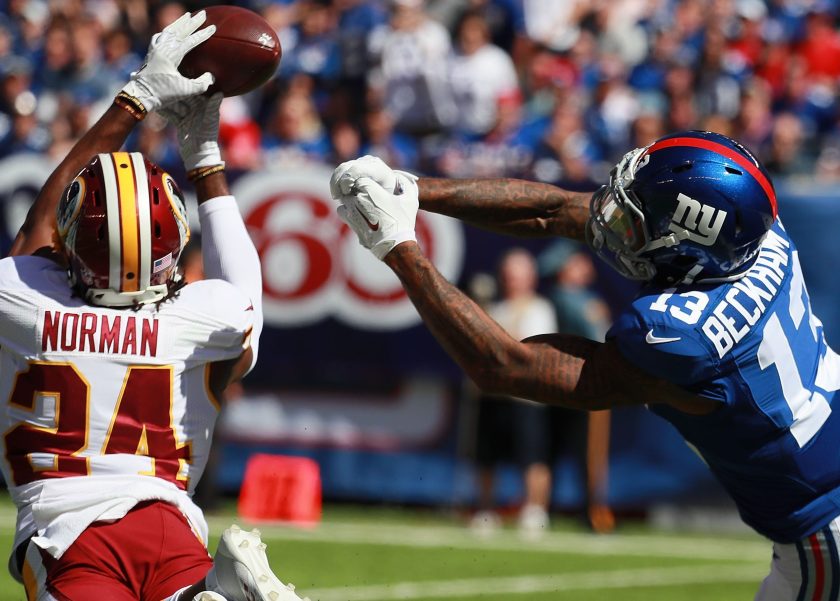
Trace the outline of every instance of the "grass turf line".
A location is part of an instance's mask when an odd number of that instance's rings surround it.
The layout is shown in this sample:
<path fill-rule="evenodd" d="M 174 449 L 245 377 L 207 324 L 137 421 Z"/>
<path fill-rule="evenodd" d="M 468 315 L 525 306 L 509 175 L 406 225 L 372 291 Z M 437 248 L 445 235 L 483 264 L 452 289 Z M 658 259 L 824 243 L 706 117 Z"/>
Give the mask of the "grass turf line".
<path fill-rule="evenodd" d="M 530 601 L 613 601 L 618 590 L 622 601 L 733 601 L 752 598 L 769 564 L 770 544 L 755 537 L 665 535 L 634 527 L 632 534 L 595 537 L 581 532 L 577 527 L 561 521 L 560 529 L 533 546 L 520 541 L 513 532 L 506 531 L 484 543 L 447 519 L 410 512 L 326 507 L 323 527 L 311 531 L 280 527 L 261 527 L 273 568 L 281 578 L 295 583 L 302 595 L 312 594 L 313 601 L 386 601 L 404 599 L 415 601 L 499 601 L 519 598 Z M 0 497 L 0 550 L 10 549 L 14 526 L 14 513 L 7 497 Z M 0 601 L 24 600 L 23 588 L 0 569 Z M 212 550 L 223 528 L 237 519 L 231 510 L 210 517 Z"/>

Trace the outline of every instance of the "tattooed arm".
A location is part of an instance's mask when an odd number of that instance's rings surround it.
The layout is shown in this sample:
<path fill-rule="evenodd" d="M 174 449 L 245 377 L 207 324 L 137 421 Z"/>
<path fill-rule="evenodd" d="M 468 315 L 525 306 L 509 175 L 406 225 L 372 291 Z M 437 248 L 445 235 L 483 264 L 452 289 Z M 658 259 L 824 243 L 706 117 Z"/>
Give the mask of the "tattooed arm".
<path fill-rule="evenodd" d="M 717 406 L 716 402 L 690 395 L 670 383 L 651 377 L 628 363 L 613 344 L 596 342 L 573 336 L 552 334 L 533 337 L 523 342 L 517 341 L 464 294 L 445 279 L 422 253 L 416 243 L 406 242 L 395 247 L 383 260 L 399 278 L 425 323 L 448 353 L 484 392 L 508 395 L 577 409 L 596 410 L 621 405 L 652 403 L 665 403 L 690 413 L 706 413 Z"/>
<path fill-rule="evenodd" d="M 447 179 L 422 178 L 418 180 L 420 208 L 457 218 L 482 228 L 506 234 L 525 237 L 560 236 L 583 241 L 586 223 L 589 216 L 589 204 L 591 193 L 572 192 L 547 184 L 514 179 Z"/>

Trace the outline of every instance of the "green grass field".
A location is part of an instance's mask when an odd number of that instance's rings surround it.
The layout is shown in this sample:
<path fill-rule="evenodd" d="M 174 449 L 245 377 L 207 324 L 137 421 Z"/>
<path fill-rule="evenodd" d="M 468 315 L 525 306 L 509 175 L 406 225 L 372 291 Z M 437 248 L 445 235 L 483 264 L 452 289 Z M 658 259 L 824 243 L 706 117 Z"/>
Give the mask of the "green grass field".
<path fill-rule="evenodd" d="M 622 526 L 616 534 L 601 536 L 590 535 L 571 521 L 557 520 L 550 534 L 536 542 L 525 542 L 512 530 L 504 530 L 489 538 L 478 538 L 454 519 L 424 512 L 327 506 L 323 523 L 315 530 L 259 525 L 273 568 L 281 578 L 297 584 L 298 591 L 316 601 L 512 601 L 615 601 L 728 601 L 751 600 L 769 565 L 770 544 L 754 536 L 677 534 L 652 531 L 639 524 Z M 6 496 L 0 496 L 0 546 L 5 554 L 13 539 L 14 509 Z M 0 601 L 25 600 L 22 588 L 3 569 L 0 575 Z M 211 550 L 222 530 L 237 518 L 231 510 L 208 515 L 212 535 Z"/>

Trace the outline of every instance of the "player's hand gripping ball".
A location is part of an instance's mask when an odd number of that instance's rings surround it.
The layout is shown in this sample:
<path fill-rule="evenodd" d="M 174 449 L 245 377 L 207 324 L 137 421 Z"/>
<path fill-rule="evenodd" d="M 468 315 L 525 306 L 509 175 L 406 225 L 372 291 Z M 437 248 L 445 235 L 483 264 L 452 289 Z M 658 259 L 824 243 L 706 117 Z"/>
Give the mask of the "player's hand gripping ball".
<path fill-rule="evenodd" d="M 397 170 L 393 170 L 383 161 L 378 156 L 366 155 L 362 157 L 342 163 L 334 170 L 330 182 L 330 189 L 333 199 L 338 200 L 344 195 L 352 194 L 357 181 L 363 177 L 371 179 L 388 191 L 398 195 L 402 193 L 403 189 L 409 187 L 417 181 L 418 177 L 408 172 Z"/>
<path fill-rule="evenodd" d="M 211 94 L 220 91 L 226 96 L 234 96 L 246 93 L 262 85 L 276 73 L 282 51 L 276 32 L 259 14 L 241 7 L 220 5 L 206 8 L 205 26 L 216 25 L 216 31 L 210 38 L 188 53 L 179 66 L 179 71 L 187 77 L 193 78 L 205 72 L 211 72 L 216 80 L 207 92 Z"/>

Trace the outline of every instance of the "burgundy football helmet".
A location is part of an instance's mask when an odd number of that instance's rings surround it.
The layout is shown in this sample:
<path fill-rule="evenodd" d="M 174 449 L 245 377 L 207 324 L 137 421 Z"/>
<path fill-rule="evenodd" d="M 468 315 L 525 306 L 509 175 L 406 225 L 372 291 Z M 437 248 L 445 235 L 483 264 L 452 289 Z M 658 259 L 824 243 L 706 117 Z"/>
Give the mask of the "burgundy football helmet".
<path fill-rule="evenodd" d="M 166 297 L 175 278 L 179 256 L 190 235 L 182 192 L 170 175 L 138 153 L 117 152 L 95 156 L 65 190 L 58 208 L 57 221 L 58 236 L 69 263 L 71 283 L 90 304 L 117 307 L 156 302 Z"/>

